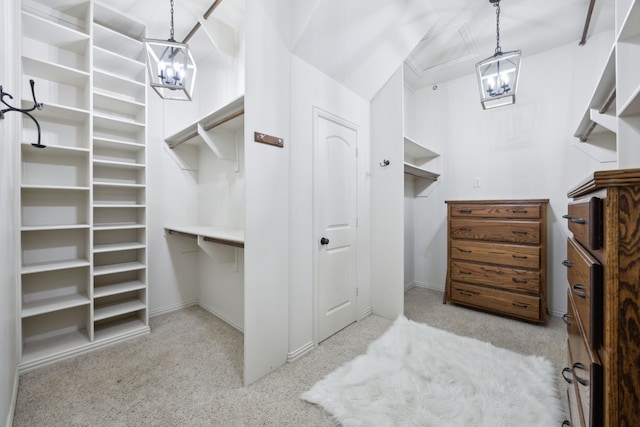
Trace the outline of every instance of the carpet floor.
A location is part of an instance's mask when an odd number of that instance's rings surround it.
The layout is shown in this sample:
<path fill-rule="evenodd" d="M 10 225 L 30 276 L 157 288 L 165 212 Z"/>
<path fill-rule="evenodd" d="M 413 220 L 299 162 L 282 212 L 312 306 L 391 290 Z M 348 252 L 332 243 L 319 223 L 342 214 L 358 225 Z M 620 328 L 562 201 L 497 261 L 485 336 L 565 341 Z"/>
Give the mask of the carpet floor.
<path fill-rule="evenodd" d="M 249 387 L 242 387 L 242 334 L 198 306 L 151 318 L 152 333 L 144 337 L 108 347 L 23 374 L 20 378 L 14 421 L 14 427 L 64 426 L 335 426 L 328 414 L 317 406 L 301 400 L 299 396 L 319 380 L 342 364 L 365 352 L 369 344 L 384 333 L 394 322 L 373 315 L 348 327 L 326 340 L 311 353 L 292 363 L 287 364 Z M 566 332 L 561 318 L 552 317 L 546 326 L 533 325 L 451 305 L 442 305 L 442 293 L 421 288 L 414 288 L 405 293 L 405 314 L 409 319 L 464 336 L 472 337 L 523 354 L 544 356 L 553 362 L 560 380 L 560 372 L 566 361 Z"/>

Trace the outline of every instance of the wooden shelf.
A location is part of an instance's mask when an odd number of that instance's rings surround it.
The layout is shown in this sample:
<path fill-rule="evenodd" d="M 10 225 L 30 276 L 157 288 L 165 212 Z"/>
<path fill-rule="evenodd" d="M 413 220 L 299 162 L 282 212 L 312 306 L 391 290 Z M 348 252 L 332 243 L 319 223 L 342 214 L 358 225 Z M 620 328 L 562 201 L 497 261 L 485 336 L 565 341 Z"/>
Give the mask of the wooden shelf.
<path fill-rule="evenodd" d="M 169 234 L 175 233 L 193 236 L 195 237 L 202 236 L 205 240 L 237 247 L 244 247 L 244 230 L 210 226 L 165 226 L 165 228 Z"/>
<path fill-rule="evenodd" d="M 165 141 L 170 148 L 174 148 L 183 143 L 198 136 L 198 124 L 206 131 L 228 122 L 244 113 L 244 96 L 238 98 L 226 105 L 212 112 L 170 136 L 165 138 Z"/>

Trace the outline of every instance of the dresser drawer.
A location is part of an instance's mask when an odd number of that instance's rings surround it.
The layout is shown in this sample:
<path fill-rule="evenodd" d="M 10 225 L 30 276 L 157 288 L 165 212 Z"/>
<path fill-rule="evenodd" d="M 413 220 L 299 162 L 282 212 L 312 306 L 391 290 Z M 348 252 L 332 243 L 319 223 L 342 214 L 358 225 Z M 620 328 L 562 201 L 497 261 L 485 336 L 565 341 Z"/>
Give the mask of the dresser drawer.
<path fill-rule="evenodd" d="M 461 219 L 452 219 L 450 223 L 450 234 L 452 238 L 461 239 L 480 240 L 500 242 L 532 244 L 540 244 L 540 223 L 536 221 L 473 220 Z"/>
<path fill-rule="evenodd" d="M 592 250 L 597 250 L 602 247 L 603 233 L 602 210 L 602 199 L 593 197 L 587 200 L 569 203 L 568 208 L 568 214 L 564 216 L 568 221 L 568 228 L 573 234 L 575 239 L 582 243 L 586 247 Z"/>
<path fill-rule="evenodd" d="M 569 366 L 563 372 L 563 378 L 575 386 L 579 409 L 585 422 L 585 426 L 591 426 L 598 427 L 602 425 L 603 391 L 603 374 L 602 367 L 598 358 L 587 346 L 576 322 L 574 325 L 568 327 Z M 569 310 L 569 318 L 575 318 L 575 306 L 573 308 L 569 298 L 568 306 Z"/>
<path fill-rule="evenodd" d="M 537 219 L 541 217 L 541 205 L 533 204 L 484 204 L 480 205 L 472 204 L 456 204 L 451 206 L 451 217 L 470 217 L 514 219 Z"/>
<path fill-rule="evenodd" d="M 468 305 L 530 320 L 540 321 L 540 298 L 531 296 L 516 294 L 509 292 L 461 283 L 452 281 L 451 301 Z"/>
<path fill-rule="evenodd" d="M 602 341 L 602 316 L 603 298 L 602 269 L 599 263 L 573 239 L 569 238 L 567 245 L 567 259 L 563 263 L 567 268 L 567 277 L 571 296 L 574 302 L 586 337 L 589 341 L 591 348 L 597 349 Z"/>
<path fill-rule="evenodd" d="M 470 241 L 450 240 L 450 256 L 452 259 L 472 261 L 522 268 L 538 269 L 540 266 L 540 247 L 505 244 L 478 242 Z"/>
<path fill-rule="evenodd" d="M 452 261 L 450 271 L 451 280 L 462 282 L 469 282 L 499 288 L 505 290 L 518 292 L 536 295 L 540 295 L 540 273 L 536 271 L 501 267 L 489 265 L 458 261 Z"/>

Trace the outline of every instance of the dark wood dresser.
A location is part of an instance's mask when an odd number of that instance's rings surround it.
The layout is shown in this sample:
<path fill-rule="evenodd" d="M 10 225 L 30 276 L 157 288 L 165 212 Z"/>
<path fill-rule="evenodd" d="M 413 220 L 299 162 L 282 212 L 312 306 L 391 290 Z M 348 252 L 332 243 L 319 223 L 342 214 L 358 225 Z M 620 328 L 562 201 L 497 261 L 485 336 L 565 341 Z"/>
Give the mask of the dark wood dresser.
<path fill-rule="evenodd" d="M 532 322 L 545 323 L 547 314 L 546 297 L 546 215 L 548 199 L 540 200 L 502 200 L 446 201 L 448 208 L 448 264 L 445 299 L 455 303 Z"/>
<path fill-rule="evenodd" d="M 597 172 L 567 193 L 570 198 L 566 217 L 571 235 L 567 243 L 567 257 L 563 263 L 567 270 L 568 287 L 567 312 L 564 317 L 568 333 L 569 366 L 563 370 L 568 392 L 571 426 L 618 427 L 640 426 L 640 168 Z"/>

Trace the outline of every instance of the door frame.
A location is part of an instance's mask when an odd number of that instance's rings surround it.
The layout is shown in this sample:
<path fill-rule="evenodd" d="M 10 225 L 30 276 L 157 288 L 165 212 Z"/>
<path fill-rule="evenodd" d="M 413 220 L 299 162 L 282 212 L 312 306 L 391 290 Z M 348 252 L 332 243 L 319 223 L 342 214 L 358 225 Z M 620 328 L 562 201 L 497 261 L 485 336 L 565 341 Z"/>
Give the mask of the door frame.
<path fill-rule="evenodd" d="M 318 243 L 320 238 L 319 231 L 319 220 L 317 195 L 319 191 L 319 182 L 317 178 L 318 144 L 318 133 L 319 127 L 318 122 L 320 118 L 327 119 L 356 131 L 356 154 L 353 160 L 355 165 L 355 208 L 356 220 L 354 238 L 354 246 L 355 266 L 354 279 L 356 286 L 356 317 L 356 321 L 360 320 L 359 308 L 360 304 L 358 292 L 360 272 L 358 219 L 359 215 L 359 194 L 360 190 L 359 179 L 360 166 L 358 161 L 361 138 L 360 126 L 335 114 L 314 105 L 312 109 L 312 143 L 313 147 L 312 164 L 312 179 L 313 183 L 312 194 L 312 255 L 312 319 L 312 336 L 314 347 L 318 347 L 319 327 L 319 290 L 318 271 L 319 259 Z"/>

